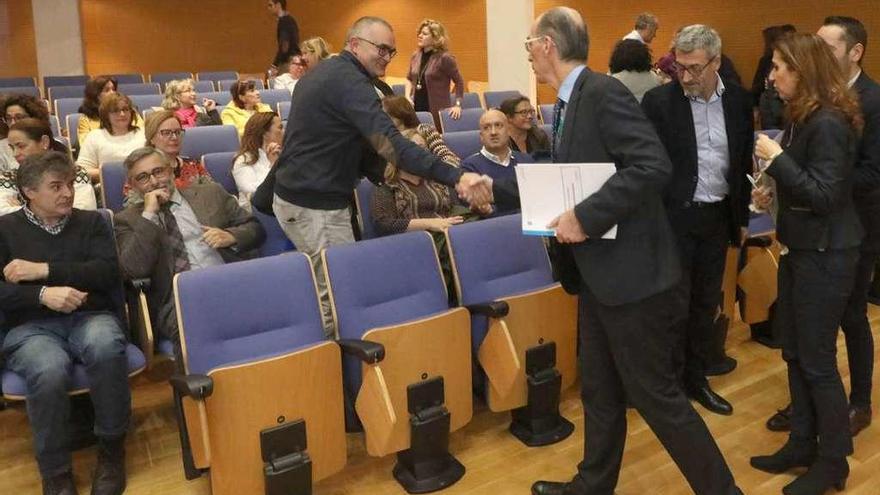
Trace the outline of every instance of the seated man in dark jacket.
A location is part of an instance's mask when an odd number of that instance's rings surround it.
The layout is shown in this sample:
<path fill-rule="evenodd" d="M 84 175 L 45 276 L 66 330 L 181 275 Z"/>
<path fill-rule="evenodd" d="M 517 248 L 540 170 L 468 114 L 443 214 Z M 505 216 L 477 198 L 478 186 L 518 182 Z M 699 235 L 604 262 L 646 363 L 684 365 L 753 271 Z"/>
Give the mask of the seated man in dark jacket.
<path fill-rule="evenodd" d="M 116 251 L 110 227 L 97 212 L 73 209 L 75 166 L 64 153 L 48 152 L 25 159 L 17 174 L 17 185 L 25 200 L 25 207 L 0 219 L 0 262 L 4 266 L 0 292 L 0 308 L 6 320 L 8 331 L 0 330 L 0 340 L 8 368 L 22 376 L 27 382 L 27 411 L 34 438 L 34 448 L 43 482 L 43 494 L 75 494 L 69 446 L 70 402 L 67 395 L 73 361 L 84 363 L 89 378 L 91 399 L 95 409 L 95 432 L 99 442 L 98 464 L 94 476 L 92 493 L 104 495 L 122 493 L 125 487 L 124 440 L 130 418 L 130 394 L 127 375 L 126 340 L 110 294 L 120 286 Z"/>
<path fill-rule="evenodd" d="M 177 323 L 172 290 L 173 277 L 176 273 L 255 257 L 255 250 L 265 239 L 265 232 L 257 220 L 239 205 L 236 199 L 216 183 L 197 184 L 185 190 L 177 190 L 174 185 L 174 176 L 167 156 L 155 149 L 147 147 L 134 150 L 124 162 L 128 175 L 128 182 L 137 199 L 130 202 L 128 207 L 116 216 L 115 228 L 123 276 L 127 279 L 150 278 L 151 282 L 147 297 L 153 326 L 162 335 L 179 345 Z"/>

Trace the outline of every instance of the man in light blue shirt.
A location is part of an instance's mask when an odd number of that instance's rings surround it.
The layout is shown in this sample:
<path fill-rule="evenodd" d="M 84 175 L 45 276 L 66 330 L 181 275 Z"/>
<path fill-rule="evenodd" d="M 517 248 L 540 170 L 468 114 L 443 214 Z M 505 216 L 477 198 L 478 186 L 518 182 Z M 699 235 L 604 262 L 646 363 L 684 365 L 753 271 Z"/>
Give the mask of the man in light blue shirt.
<path fill-rule="evenodd" d="M 681 29 L 674 42 L 678 81 L 650 90 L 643 99 L 642 106 L 664 144 L 674 166 L 673 178 L 666 188 L 664 196 L 669 219 L 677 238 L 684 274 L 682 281 L 683 296 L 688 302 L 688 312 L 677 325 L 681 339 L 677 366 L 688 395 L 712 412 L 725 415 L 732 414 L 733 406 L 710 388 L 706 376 L 731 372 L 737 362 L 725 355 L 724 348 L 727 331 L 726 320 L 718 317 L 722 299 L 722 284 L 728 246 L 740 244 L 748 221 L 749 183 L 745 177 L 750 169 L 753 136 L 752 115 L 747 92 L 735 84 L 726 84 L 718 74 L 721 62 L 721 40 L 716 31 L 706 25 L 692 25 Z"/>

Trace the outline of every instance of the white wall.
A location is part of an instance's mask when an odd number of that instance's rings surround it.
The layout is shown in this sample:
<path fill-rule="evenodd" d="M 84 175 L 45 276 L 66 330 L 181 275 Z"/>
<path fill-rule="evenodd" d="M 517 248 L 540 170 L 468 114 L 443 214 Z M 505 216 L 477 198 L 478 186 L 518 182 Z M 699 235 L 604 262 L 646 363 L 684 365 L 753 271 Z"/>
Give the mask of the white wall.
<path fill-rule="evenodd" d="M 528 35 L 534 16 L 534 0 L 486 0 L 487 39 L 489 86 L 490 90 L 516 90 L 536 101 L 536 91 L 535 78 L 523 44 Z"/>
<path fill-rule="evenodd" d="M 79 0 L 32 0 L 39 77 L 50 75 L 79 75 L 84 74 L 84 54 L 80 25 Z"/>

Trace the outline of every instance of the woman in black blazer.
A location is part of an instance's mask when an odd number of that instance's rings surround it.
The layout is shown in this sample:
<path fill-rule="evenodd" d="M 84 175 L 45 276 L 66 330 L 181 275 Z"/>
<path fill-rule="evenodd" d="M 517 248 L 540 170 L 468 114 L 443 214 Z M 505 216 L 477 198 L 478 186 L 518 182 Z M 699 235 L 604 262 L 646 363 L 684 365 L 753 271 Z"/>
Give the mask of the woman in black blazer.
<path fill-rule="evenodd" d="M 777 238 L 787 251 L 780 259 L 776 325 L 780 326 L 792 400 L 791 433 L 787 443 L 775 454 L 751 458 L 752 466 L 777 474 L 796 467 L 809 467 L 808 471 L 782 490 L 787 495 L 820 495 L 833 486 L 842 490 L 849 472 L 846 456 L 854 451 L 848 423 L 848 403 L 837 367 L 836 342 L 838 326 L 854 282 L 856 264 L 863 231 L 852 201 L 852 180 L 857 138 L 862 123 L 856 96 L 848 87 L 846 78 L 825 42 L 815 35 L 799 34 L 777 41 L 770 78 L 786 105 L 787 126 L 781 145 L 761 134 L 756 142 L 755 155 L 768 165 L 762 170 L 776 181 L 775 200 L 777 204 Z M 753 194 L 753 201 L 760 206 L 768 206 L 770 194 L 766 188 L 757 188 Z"/>

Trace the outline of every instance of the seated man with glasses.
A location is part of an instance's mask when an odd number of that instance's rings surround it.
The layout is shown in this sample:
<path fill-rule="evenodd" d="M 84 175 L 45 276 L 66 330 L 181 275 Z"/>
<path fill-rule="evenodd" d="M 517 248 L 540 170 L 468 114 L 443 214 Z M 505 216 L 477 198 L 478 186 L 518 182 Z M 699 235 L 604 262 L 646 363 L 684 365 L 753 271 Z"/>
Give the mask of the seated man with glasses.
<path fill-rule="evenodd" d="M 23 377 L 27 384 L 27 412 L 44 494 L 75 494 L 70 449 L 71 442 L 70 371 L 74 361 L 84 364 L 90 387 L 91 402 L 95 411 L 94 431 L 98 439 L 98 460 L 92 483 L 92 494 L 107 495 L 123 493 L 125 485 L 124 441 L 130 418 L 130 396 L 125 336 L 112 295 L 120 283 L 116 250 L 110 225 L 96 212 L 73 208 L 76 167 L 65 153 L 50 151 L 23 159 L 16 178 L 25 203 L 21 210 L 0 218 L 0 263 L 3 267 L 0 285 L 0 308 L 6 320 L 0 332 L 2 355 L 8 368 Z"/>
<path fill-rule="evenodd" d="M 151 282 L 147 295 L 153 327 L 163 336 L 175 342 L 175 351 L 179 357 L 178 329 L 172 291 L 173 275 L 179 272 L 252 258 L 265 238 L 265 233 L 258 221 L 239 205 L 237 200 L 216 183 L 194 184 L 182 191 L 176 188 L 170 158 L 161 151 L 150 147 L 135 149 L 124 162 L 131 191 L 128 206 L 114 218 L 121 270 L 125 279 L 150 278 Z"/>
<path fill-rule="evenodd" d="M 516 174 L 514 168 L 521 162 L 532 162 L 531 156 L 511 149 L 508 128 L 508 118 L 501 110 L 490 109 L 481 116 L 479 123 L 479 130 L 482 149 L 478 152 L 466 158 L 462 162 L 461 167 L 466 171 L 488 176 L 495 180 L 516 181 Z M 513 213 L 519 210 L 499 209 L 497 204 L 493 215 Z"/>
<path fill-rule="evenodd" d="M 498 108 L 507 116 L 510 148 L 514 151 L 531 154 L 544 152 L 549 153 L 550 147 L 549 137 L 545 131 L 536 124 L 536 111 L 527 97 L 523 96 L 518 96 L 504 100 Z"/>

